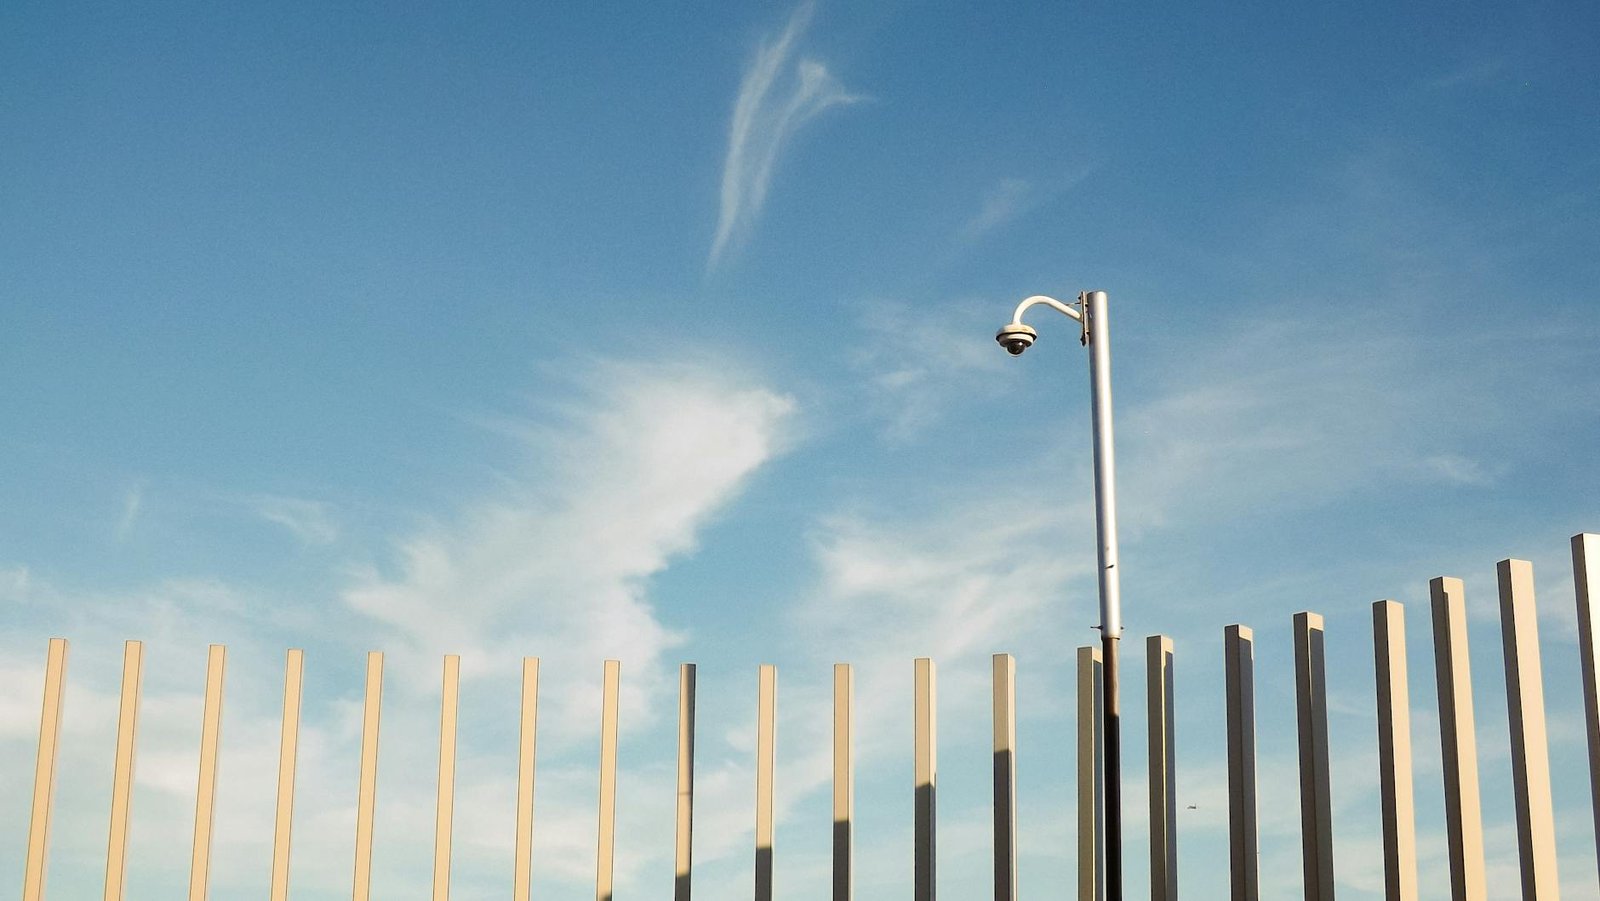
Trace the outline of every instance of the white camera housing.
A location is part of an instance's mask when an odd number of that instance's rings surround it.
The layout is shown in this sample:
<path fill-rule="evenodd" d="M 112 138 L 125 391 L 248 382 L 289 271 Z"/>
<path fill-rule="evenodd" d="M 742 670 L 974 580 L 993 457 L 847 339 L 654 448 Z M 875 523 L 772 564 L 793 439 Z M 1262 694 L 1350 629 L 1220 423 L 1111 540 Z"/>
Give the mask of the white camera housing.
<path fill-rule="evenodd" d="M 1020 322 L 1012 322 L 999 330 L 996 336 L 996 340 L 1011 356 L 1020 355 L 1033 344 L 1037 336 L 1037 332 L 1032 328 Z"/>

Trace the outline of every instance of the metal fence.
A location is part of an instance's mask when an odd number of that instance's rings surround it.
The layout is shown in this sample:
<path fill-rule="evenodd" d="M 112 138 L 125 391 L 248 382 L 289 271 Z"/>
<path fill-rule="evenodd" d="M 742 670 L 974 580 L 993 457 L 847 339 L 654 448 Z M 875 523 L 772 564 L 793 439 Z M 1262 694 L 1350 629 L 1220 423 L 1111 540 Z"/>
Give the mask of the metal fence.
<path fill-rule="evenodd" d="M 1509 558 L 1498 563 L 1498 590 L 1522 897 L 1548 901 L 1559 896 L 1539 643 L 1531 563 Z M 1487 893 L 1463 582 L 1441 576 L 1430 582 L 1431 616 L 1452 899 L 1484 899 Z M 1403 605 L 1386 599 L 1372 604 L 1384 875 L 1389 900 L 1418 897 L 1408 676 Z M 1333 899 L 1332 824 L 1323 619 L 1313 612 L 1292 615 L 1304 883 L 1307 899 Z M 1238 623 L 1224 629 L 1231 897 L 1258 898 L 1254 632 Z M 1151 897 L 1155 901 L 1177 900 L 1173 641 L 1160 635 L 1147 638 L 1147 703 Z M 1078 898 L 1093 901 L 1103 896 L 1102 674 L 1099 649 L 1083 647 L 1077 653 Z M 993 882 L 996 901 L 1016 901 L 1015 661 L 1008 653 L 993 656 Z M 936 667 L 931 659 L 914 661 L 914 898 L 935 898 L 937 775 Z M 49 642 L 22 898 L 42 901 L 68 650 L 65 638 Z M 124 654 L 106 868 L 106 901 L 123 898 L 143 655 L 141 642 L 127 641 Z M 1600 682 L 1595 659 L 1596 598 L 1600 598 L 1600 535 L 1579 534 L 1571 542 L 1593 808 L 1600 843 Z M 854 680 L 850 664 L 836 664 L 833 673 L 833 898 L 852 898 Z M 189 889 L 190 901 L 206 899 L 227 649 L 212 645 L 207 664 Z M 764 664 L 758 674 L 755 830 L 755 899 L 772 901 L 777 670 Z M 270 898 L 287 899 L 303 666 L 301 650 L 286 655 Z M 369 899 L 384 656 L 374 651 L 367 657 L 352 898 Z M 449 898 L 460 657 L 448 654 L 443 660 L 432 898 Z M 525 658 L 522 671 L 513 887 L 516 901 L 530 899 L 539 659 Z M 605 662 L 600 733 L 596 899 L 612 901 L 620 662 Z M 683 663 L 679 678 L 674 899 L 686 901 L 691 895 L 696 666 Z"/>

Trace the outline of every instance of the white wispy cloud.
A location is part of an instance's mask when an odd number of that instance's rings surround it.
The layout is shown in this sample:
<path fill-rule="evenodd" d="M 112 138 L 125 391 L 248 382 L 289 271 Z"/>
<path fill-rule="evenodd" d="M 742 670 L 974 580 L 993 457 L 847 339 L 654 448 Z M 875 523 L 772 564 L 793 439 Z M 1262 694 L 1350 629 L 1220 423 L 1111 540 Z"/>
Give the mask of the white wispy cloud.
<path fill-rule="evenodd" d="M 979 211 L 962 227 L 961 234 L 965 239 L 974 239 L 1011 220 L 1032 206 L 1037 201 L 1032 186 L 1027 180 L 1016 178 L 1004 178 L 987 190 L 982 199 Z"/>
<path fill-rule="evenodd" d="M 1339 323 L 1320 315 L 1239 320 L 1219 329 L 1219 336 L 1196 349 L 1190 336 L 1166 338 L 1151 357 L 1163 360 L 1156 392 L 1125 407 L 1119 430 L 1127 462 L 1125 484 L 1130 510 L 1143 511 L 1125 522 L 1134 529 L 1201 511 L 1228 516 L 1269 507 L 1281 509 L 1318 504 L 1374 485 L 1437 482 L 1459 485 L 1488 485 L 1494 474 L 1477 459 L 1487 450 L 1508 451 L 1496 407 L 1475 409 L 1483 397 L 1514 398 L 1519 388 L 1506 379 L 1423 350 L 1443 343 L 1391 322 L 1386 327 L 1347 313 Z M 1351 349 L 1350 334 L 1360 335 L 1359 352 Z"/>
<path fill-rule="evenodd" d="M 1006 225 L 1024 217 L 1080 184 L 1094 171 L 1094 165 L 1088 161 L 1067 171 L 1043 178 L 1003 177 L 982 192 L 977 211 L 956 233 L 960 240 L 968 242 L 975 241 Z"/>
<path fill-rule="evenodd" d="M 339 540 L 340 530 L 328 503 L 299 498 L 273 495 L 253 495 L 244 501 L 254 513 L 262 519 L 287 530 L 298 540 L 307 545 L 327 545 Z"/>
<path fill-rule="evenodd" d="M 996 390 L 1003 381 L 996 377 L 1006 362 L 1004 353 L 985 337 L 997 323 L 995 310 L 980 304 L 953 305 L 930 310 L 913 308 L 909 304 L 884 302 L 868 306 L 861 318 L 862 333 L 871 336 L 871 342 L 856 353 L 854 362 L 869 387 L 870 410 L 881 419 L 884 437 L 897 442 L 911 441 L 933 425 L 959 400 Z"/>
<path fill-rule="evenodd" d="M 594 394 L 575 407 L 561 431 L 527 439 L 530 470 L 498 487 L 495 496 L 468 504 L 448 522 L 401 541 L 399 573 L 366 572 L 344 595 L 351 607 L 390 626 L 401 649 L 423 660 L 445 653 L 462 653 L 464 676 L 514 673 L 522 654 L 539 654 L 557 671 L 586 675 L 566 693 L 549 699 L 552 723 L 585 730 L 591 723 L 601 658 L 620 657 L 629 669 L 624 709 L 643 714 L 645 696 L 664 684 L 661 655 L 682 639 L 660 622 L 646 596 L 647 579 L 695 547 L 699 529 L 730 501 L 753 473 L 780 451 L 792 403 L 788 398 L 714 370 L 623 367 L 594 379 Z"/>
<path fill-rule="evenodd" d="M 127 538 L 136 524 L 143 510 L 146 484 L 142 479 L 130 486 L 123 495 L 121 510 L 114 531 L 115 541 L 120 542 Z"/>
<path fill-rule="evenodd" d="M 1427 457 L 1419 462 L 1424 472 L 1446 483 L 1470 486 L 1487 486 L 1493 484 L 1494 478 L 1482 461 L 1454 453 L 1443 453 Z"/>
<path fill-rule="evenodd" d="M 823 63 L 803 57 L 796 60 L 797 46 L 814 13 L 814 3 L 799 5 L 778 37 L 763 42 L 744 74 L 732 114 L 721 186 L 719 218 L 707 265 L 714 269 L 728 249 L 744 237 L 762 210 L 775 166 L 785 146 L 800 128 L 826 110 L 862 99 L 845 89 Z"/>

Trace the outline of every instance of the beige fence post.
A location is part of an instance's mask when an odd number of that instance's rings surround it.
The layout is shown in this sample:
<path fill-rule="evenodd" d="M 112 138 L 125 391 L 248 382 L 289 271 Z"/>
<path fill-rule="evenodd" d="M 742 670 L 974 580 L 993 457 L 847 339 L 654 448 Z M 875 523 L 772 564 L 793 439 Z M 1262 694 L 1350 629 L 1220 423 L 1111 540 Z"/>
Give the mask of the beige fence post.
<path fill-rule="evenodd" d="M 49 827 L 61 720 L 63 693 L 68 646 L 67 639 L 52 638 L 49 642 L 45 677 L 31 814 L 24 876 L 23 901 L 43 901 L 45 884 Z"/>
<path fill-rule="evenodd" d="M 371 860 L 374 830 L 377 768 L 380 730 L 384 654 L 374 651 L 367 654 L 367 662 L 359 775 L 353 882 L 353 901 L 369 901 L 371 886 Z"/>
<path fill-rule="evenodd" d="M 1225 627 L 1225 663 L 1230 841 L 1230 880 L 1232 901 L 1257 901 L 1259 895 L 1255 716 L 1253 688 L 1253 632 L 1249 627 L 1235 624 Z"/>
<path fill-rule="evenodd" d="M 142 667 L 142 642 L 126 641 L 120 699 L 104 893 L 105 901 L 120 901 L 124 894 L 127 839 L 135 761 L 135 750 Z"/>
<path fill-rule="evenodd" d="M 202 722 L 202 729 L 191 862 L 189 901 L 205 901 L 208 889 L 210 847 L 213 833 L 213 818 L 223 697 L 226 649 L 223 645 L 209 645 Z"/>
<path fill-rule="evenodd" d="M 1386 894 L 1387 901 L 1417 901 L 1417 872 L 1408 686 L 1403 608 L 1397 601 L 1385 600 L 1373 603 L 1374 652 L 1377 700 L 1377 717 Z"/>
<path fill-rule="evenodd" d="M 758 679 L 757 777 L 756 823 L 755 901 L 772 901 L 773 892 L 774 815 L 776 668 L 771 663 L 759 666 Z"/>
<path fill-rule="evenodd" d="M 1545 718 L 1532 567 L 1528 561 L 1508 559 L 1497 564 L 1505 671 L 1510 722 L 1514 796 L 1518 831 L 1523 897 L 1529 901 L 1557 901 L 1559 892 Z"/>
<path fill-rule="evenodd" d="M 1334 901 L 1330 783 L 1323 616 L 1312 612 L 1297 612 L 1293 617 L 1297 712 L 1304 891 L 1307 901 Z"/>
<path fill-rule="evenodd" d="M 531 901 L 531 865 L 534 823 L 535 769 L 536 757 L 538 692 L 540 659 L 536 657 L 523 657 L 520 705 L 516 829 L 514 855 L 513 901 Z"/>
<path fill-rule="evenodd" d="M 937 768 L 936 669 L 931 658 L 916 658 L 914 662 L 915 691 L 914 706 L 914 764 L 915 786 L 914 857 L 914 901 L 934 901 L 936 894 L 936 816 Z"/>
<path fill-rule="evenodd" d="M 1147 636 L 1147 709 L 1151 887 L 1151 901 L 1177 901 L 1177 844 L 1175 779 L 1174 646 L 1171 638 L 1161 635 Z"/>
<path fill-rule="evenodd" d="M 680 664 L 678 726 L 674 901 L 690 901 L 691 895 L 695 725 L 696 679 L 696 664 Z"/>
<path fill-rule="evenodd" d="M 994 893 L 995 901 L 1016 901 L 1016 796 L 1015 773 L 1016 739 L 1015 708 L 1015 660 L 1010 654 L 996 654 L 992 657 L 993 707 L 993 745 Z"/>
<path fill-rule="evenodd" d="M 596 901 L 613 901 L 614 852 L 619 681 L 620 677 L 620 660 L 606 660 L 604 664 L 599 785 L 599 798 Z"/>
<path fill-rule="evenodd" d="M 1430 580 L 1437 693 L 1439 711 L 1447 832 L 1453 901 L 1485 901 L 1487 895 L 1474 718 L 1463 583 L 1460 579 L 1441 577 Z"/>
<path fill-rule="evenodd" d="M 833 777 L 833 901 L 851 901 L 853 888 L 852 869 L 853 835 L 853 672 L 850 664 L 834 664 Z"/>
<path fill-rule="evenodd" d="M 435 844 L 433 879 L 433 901 L 447 901 L 449 896 L 453 830 L 453 810 L 459 694 L 459 655 L 446 655 L 444 659 L 442 686 L 440 740 L 437 780 Z"/>
<path fill-rule="evenodd" d="M 1593 606 L 1600 598 L 1600 535 L 1582 533 L 1572 536 L 1571 545 L 1577 612 L 1580 657 L 1585 703 L 1591 790 L 1591 804 L 1597 847 L 1597 859 L 1600 859 L 1600 675 L 1597 671 L 1595 649 L 1596 616 L 1600 614 Z"/>
<path fill-rule="evenodd" d="M 1100 648 L 1080 647 L 1077 651 L 1077 750 L 1078 901 L 1098 901 L 1104 896 L 1103 841 L 1102 819 L 1104 810 L 1103 787 L 1103 674 Z"/>
<path fill-rule="evenodd" d="M 290 648 L 286 654 L 284 691 L 280 738 L 280 753 L 276 805 L 272 871 L 270 890 L 270 901 L 286 901 L 288 895 L 293 805 L 303 674 L 303 650 Z"/>

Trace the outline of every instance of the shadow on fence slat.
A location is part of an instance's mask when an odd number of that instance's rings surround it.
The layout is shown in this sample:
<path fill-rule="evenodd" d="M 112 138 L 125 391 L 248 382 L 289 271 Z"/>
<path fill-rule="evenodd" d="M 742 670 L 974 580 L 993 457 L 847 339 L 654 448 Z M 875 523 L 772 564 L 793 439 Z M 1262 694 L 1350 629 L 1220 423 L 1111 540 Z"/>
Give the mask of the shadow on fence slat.
<path fill-rule="evenodd" d="M 1324 644 L 1324 621 L 1321 615 L 1307 611 L 1293 614 L 1302 835 L 1303 876 L 1307 901 L 1334 901 L 1334 879 L 1332 845 L 1331 795 Z"/>
<path fill-rule="evenodd" d="M 1016 793 L 1015 770 L 1016 733 L 1015 710 L 1015 660 L 1010 654 L 995 654 L 992 659 L 993 757 L 993 856 L 995 901 L 1016 901 Z"/>
<path fill-rule="evenodd" d="M 1409 703 L 1403 608 L 1398 602 L 1385 600 L 1373 603 L 1374 653 L 1378 717 L 1379 768 L 1386 896 L 1389 901 L 1417 901 L 1417 880 Z"/>
<path fill-rule="evenodd" d="M 832 901 L 851 901 L 853 888 L 852 871 L 854 796 L 853 762 L 854 696 L 853 670 L 849 664 L 838 663 L 833 666 L 833 802 L 832 806 L 833 840 Z"/>
<path fill-rule="evenodd" d="M 1453 901 L 1484 901 L 1487 895 L 1477 757 L 1463 581 L 1455 578 L 1439 577 L 1430 581 L 1438 708 L 1440 723 L 1447 837 Z"/>
<path fill-rule="evenodd" d="M 1593 601 L 1600 599 L 1600 535 L 1578 534 L 1571 539 L 1579 640 L 1580 661 L 1585 705 L 1591 789 L 1591 803 L 1597 848 L 1597 861 L 1600 861 L 1600 675 L 1597 671 L 1595 648 L 1596 616 L 1600 614 L 1594 607 Z"/>
<path fill-rule="evenodd" d="M 1177 859 L 1175 721 L 1174 698 L 1174 643 L 1168 636 L 1155 635 L 1147 638 L 1147 736 L 1151 870 L 1151 901 L 1177 901 Z"/>
<path fill-rule="evenodd" d="M 1497 566 L 1508 710 L 1511 732 L 1512 768 L 1523 898 L 1556 901 L 1559 895 L 1541 667 L 1531 563 L 1521 560 L 1501 560 Z"/>

